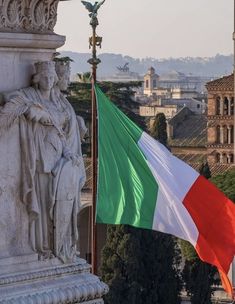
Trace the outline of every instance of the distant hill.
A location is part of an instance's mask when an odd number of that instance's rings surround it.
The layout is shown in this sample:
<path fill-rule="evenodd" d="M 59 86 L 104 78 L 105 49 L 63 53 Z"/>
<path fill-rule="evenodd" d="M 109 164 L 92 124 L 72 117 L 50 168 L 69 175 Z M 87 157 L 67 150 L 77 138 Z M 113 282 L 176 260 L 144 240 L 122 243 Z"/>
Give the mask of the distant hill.
<path fill-rule="evenodd" d="M 192 74 L 196 76 L 211 77 L 217 77 L 231 73 L 233 68 L 233 56 L 231 55 L 226 56 L 217 54 L 216 56 L 212 57 L 204 57 L 206 58 L 198 57 L 172 58 L 162 59 L 150 58 L 138 59 L 128 56 L 124 56 L 120 54 L 103 53 L 103 54 L 98 55 L 102 62 L 98 68 L 98 76 L 103 77 L 111 76 L 117 72 L 117 66 L 123 66 L 127 62 L 129 63 L 130 71 L 139 73 L 140 75 L 144 75 L 149 67 L 153 66 L 155 69 L 157 74 L 165 73 L 174 70 L 187 74 Z M 72 75 L 78 73 L 90 71 L 90 67 L 87 61 L 91 56 L 89 53 L 80 53 L 65 51 L 61 52 L 61 56 L 68 56 L 74 60 L 72 64 Z"/>

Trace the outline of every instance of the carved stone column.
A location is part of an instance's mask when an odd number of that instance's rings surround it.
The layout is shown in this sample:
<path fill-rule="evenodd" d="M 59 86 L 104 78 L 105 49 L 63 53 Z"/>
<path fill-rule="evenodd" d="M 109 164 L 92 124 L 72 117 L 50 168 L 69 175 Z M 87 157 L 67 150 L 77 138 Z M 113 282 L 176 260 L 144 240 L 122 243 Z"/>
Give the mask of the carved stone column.
<path fill-rule="evenodd" d="M 231 113 L 231 99 L 233 98 L 229 97 L 228 100 L 228 114 L 230 117 Z"/>
<path fill-rule="evenodd" d="M 223 144 L 224 144 L 224 127 L 222 126 L 220 126 L 220 143 Z"/>
<path fill-rule="evenodd" d="M 228 144 L 231 144 L 231 126 L 229 126 L 227 127 L 228 137 Z"/>
<path fill-rule="evenodd" d="M 224 100 L 223 96 L 221 96 L 220 101 L 220 115 L 223 115 L 224 113 L 224 102 L 223 98 Z"/>
<path fill-rule="evenodd" d="M 221 152 L 220 157 L 220 162 L 222 165 L 223 161 L 223 154 Z"/>

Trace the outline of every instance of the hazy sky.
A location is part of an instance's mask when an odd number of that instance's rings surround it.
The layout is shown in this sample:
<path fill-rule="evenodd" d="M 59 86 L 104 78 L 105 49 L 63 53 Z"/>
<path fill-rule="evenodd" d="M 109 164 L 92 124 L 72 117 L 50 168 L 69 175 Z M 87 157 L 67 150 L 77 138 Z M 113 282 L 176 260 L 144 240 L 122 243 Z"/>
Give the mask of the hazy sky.
<path fill-rule="evenodd" d="M 150 57 L 163 58 L 167 57 L 206 56 L 213 56 L 218 53 L 223 54 L 231 54 L 233 50 L 232 34 L 233 30 L 233 0 L 107 0 L 99 11 L 99 20 L 100 24 L 97 28 L 97 34 L 103 37 L 103 42 L 101 52 L 118 53 L 135 57 Z M 58 19 L 55 31 L 59 34 L 63 34 L 67 37 L 65 46 L 60 49 L 81 52 L 89 52 L 88 45 L 88 38 L 92 32 L 89 23 L 88 12 L 79 0 L 72 0 L 60 2 L 58 12 Z"/>

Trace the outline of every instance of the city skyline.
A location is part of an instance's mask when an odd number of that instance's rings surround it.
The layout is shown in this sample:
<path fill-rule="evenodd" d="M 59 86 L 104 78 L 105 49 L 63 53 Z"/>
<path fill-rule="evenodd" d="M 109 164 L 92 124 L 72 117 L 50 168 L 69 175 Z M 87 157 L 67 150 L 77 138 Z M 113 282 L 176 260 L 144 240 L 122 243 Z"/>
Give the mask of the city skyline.
<path fill-rule="evenodd" d="M 182 57 L 210 57 L 218 54 L 231 54 L 233 50 L 232 32 L 233 32 L 233 0 L 224 1 L 218 0 L 180 0 L 176 2 L 173 0 L 146 0 L 144 6 L 142 0 L 121 0 L 115 1 L 107 0 L 99 11 L 99 20 L 100 24 L 97 29 L 97 34 L 103 37 L 102 49 L 98 53 L 115 53 L 132 56 L 138 58 L 152 57 L 157 58 Z M 58 19 L 55 31 L 57 34 L 66 35 L 66 44 L 60 50 L 68 50 L 82 53 L 89 52 L 88 43 L 88 38 L 91 34 L 88 13 L 83 6 L 80 1 L 74 0 L 68 1 L 60 2 L 58 12 Z"/>

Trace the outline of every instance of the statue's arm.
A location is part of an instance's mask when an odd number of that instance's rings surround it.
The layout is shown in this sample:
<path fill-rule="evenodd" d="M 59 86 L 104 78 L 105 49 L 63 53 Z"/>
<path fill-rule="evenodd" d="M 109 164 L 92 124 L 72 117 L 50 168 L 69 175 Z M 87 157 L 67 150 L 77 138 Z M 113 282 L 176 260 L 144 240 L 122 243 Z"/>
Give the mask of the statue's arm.
<path fill-rule="evenodd" d="M 4 104 L 1 108 L 0 113 L 0 122 L 1 120 L 0 127 L 2 129 L 8 129 L 13 125 L 17 118 L 18 118 L 23 115 L 28 111 L 29 107 L 29 105 L 25 101 L 22 95 L 16 92 L 12 92 L 10 93 L 4 94 Z"/>
<path fill-rule="evenodd" d="M 52 125 L 52 122 L 49 113 L 43 108 L 41 104 L 26 97 L 22 91 L 15 91 L 8 93 L 4 94 L 4 98 L 5 104 L 1 110 L 0 112 L 1 116 L 1 117 L 5 117 L 9 126 L 13 124 L 16 119 L 22 115 L 24 115 L 28 121 L 38 122 L 44 125 Z"/>

